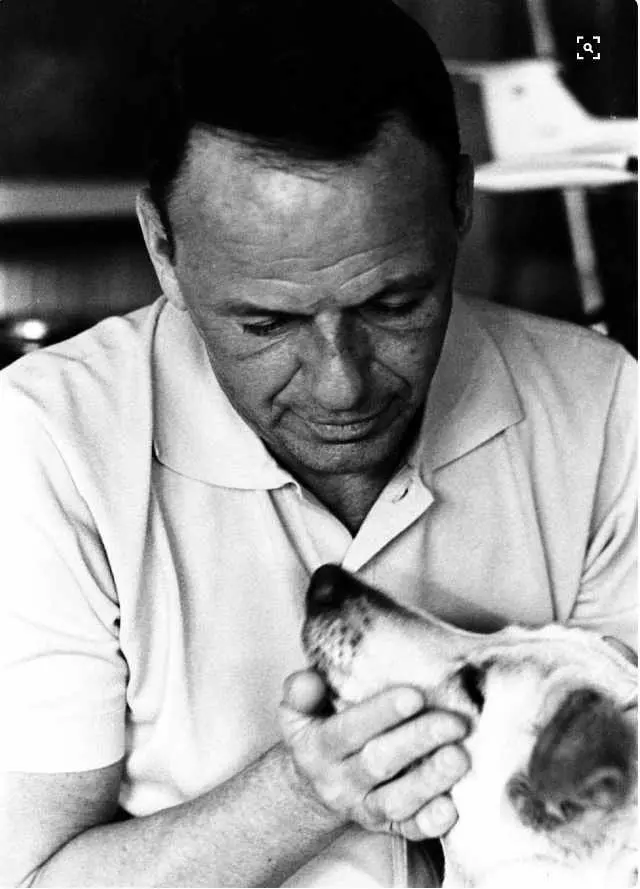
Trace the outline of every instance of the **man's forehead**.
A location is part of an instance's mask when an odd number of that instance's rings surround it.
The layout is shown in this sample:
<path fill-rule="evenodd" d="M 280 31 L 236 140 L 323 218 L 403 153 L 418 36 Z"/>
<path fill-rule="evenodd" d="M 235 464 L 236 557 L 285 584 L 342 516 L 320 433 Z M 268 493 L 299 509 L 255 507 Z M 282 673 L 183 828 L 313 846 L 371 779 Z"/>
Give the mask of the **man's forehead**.
<path fill-rule="evenodd" d="M 433 191 L 450 194 L 444 165 L 436 153 L 428 148 L 401 124 L 395 123 L 384 127 L 372 149 L 360 159 L 344 162 L 303 162 L 261 152 L 232 133 L 196 128 L 192 131 L 186 161 L 178 177 L 172 202 L 172 210 L 178 221 L 196 215 L 200 217 L 221 216 L 230 223 L 236 216 L 243 225 L 254 217 L 292 218 L 321 215 L 339 194 L 346 206 L 350 198 L 357 203 L 380 198 L 381 183 L 392 178 L 395 187 L 390 190 L 402 202 L 402 193 L 406 200 L 413 200 L 431 185 Z"/>
<path fill-rule="evenodd" d="M 253 147 L 226 133 L 214 133 L 196 129 L 191 136 L 187 162 L 179 186 L 179 191 L 183 190 L 185 198 L 206 203 L 213 207 L 217 197 L 232 194 L 237 204 L 253 203 L 258 204 L 267 203 L 275 209 L 290 210 L 300 206 L 309 207 L 309 203 L 319 205 L 332 187 L 332 178 L 330 169 L 308 169 L 279 158 L 270 163 L 265 158 L 258 155 Z"/>

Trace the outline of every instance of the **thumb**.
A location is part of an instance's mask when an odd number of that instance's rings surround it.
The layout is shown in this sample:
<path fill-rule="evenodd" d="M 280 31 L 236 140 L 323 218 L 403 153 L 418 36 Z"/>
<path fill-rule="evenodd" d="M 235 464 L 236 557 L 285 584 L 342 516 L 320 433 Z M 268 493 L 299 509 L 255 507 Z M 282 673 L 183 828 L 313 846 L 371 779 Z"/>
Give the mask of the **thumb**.
<path fill-rule="evenodd" d="M 279 710 L 279 720 L 282 733 L 286 743 L 309 736 L 318 718 L 326 715 L 329 707 L 328 691 L 327 687 L 318 674 L 313 669 L 293 674 L 286 679 L 283 688 L 283 697 Z"/>
<path fill-rule="evenodd" d="M 292 674 L 284 682 L 282 705 L 308 716 L 324 715 L 328 701 L 328 688 L 316 671 L 310 669 Z"/>

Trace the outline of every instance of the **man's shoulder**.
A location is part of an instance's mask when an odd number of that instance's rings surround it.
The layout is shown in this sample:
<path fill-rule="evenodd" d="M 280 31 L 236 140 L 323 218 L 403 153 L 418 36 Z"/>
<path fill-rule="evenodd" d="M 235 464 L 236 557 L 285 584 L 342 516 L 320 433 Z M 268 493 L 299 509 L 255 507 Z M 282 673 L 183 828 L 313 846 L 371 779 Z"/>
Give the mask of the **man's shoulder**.
<path fill-rule="evenodd" d="M 108 446 L 123 446 L 131 436 L 144 439 L 146 428 L 151 433 L 152 417 L 152 353 L 155 327 L 165 300 L 159 300 L 152 305 L 123 316 L 109 318 L 69 340 L 30 354 L 15 362 L 0 373 L 0 426 L 13 429 L 13 435 L 22 437 L 27 448 L 44 432 L 61 452 L 84 454 L 86 460 L 98 459 Z"/>
<path fill-rule="evenodd" d="M 586 354 L 608 362 L 626 353 L 620 345 L 597 332 L 574 323 L 536 314 L 526 310 L 509 307 L 478 298 L 458 295 L 457 300 L 464 311 L 472 315 L 478 324 L 490 334 L 498 346 L 507 354 L 524 348 L 532 358 L 539 357 L 564 364 L 581 358 Z"/>
<path fill-rule="evenodd" d="M 572 323 L 534 314 L 527 311 L 503 306 L 481 299 L 466 297 L 457 297 L 461 310 L 469 316 L 493 342 L 501 355 L 519 391 L 532 390 L 536 392 L 552 390 L 563 393 L 569 398 L 578 397 L 583 393 L 593 399 L 598 392 L 610 395 L 622 367 L 634 364 L 633 360 L 622 346 L 599 333 Z"/>
<path fill-rule="evenodd" d="M 113 398 L 120 390 L 129 392 L 130 397 L 149 374 L 149 358 L 156 322 L 165 302 L 161 299 L 150 305 L 125 315 L 109 317 L 87 330 L 65 341 L 31 353 L 7 367 L 0 374 L 0 390 L 4 394 L 15 393 L 44 406 L 49 405 L 52 411 L 64 401 L 82 399 L 89 403 L 103 390 Z"/>

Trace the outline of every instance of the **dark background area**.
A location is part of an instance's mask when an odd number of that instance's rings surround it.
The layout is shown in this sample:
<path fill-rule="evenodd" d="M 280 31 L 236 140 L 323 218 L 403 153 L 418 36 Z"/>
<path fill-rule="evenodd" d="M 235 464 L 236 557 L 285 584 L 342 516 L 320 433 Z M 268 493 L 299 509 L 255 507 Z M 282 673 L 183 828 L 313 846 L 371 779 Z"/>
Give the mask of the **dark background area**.
<path fill-rule="evenodd" d="M 459 262 L 457 283 L 460 290 L 485 296 L 500 302 L 579 322 L 582 318 L 582 306 L 561 193 L 557 190 L 522 194 L 492 195 L 477 193 L 474 225 L 467 239 Z M 545 7 L 553 32 L 563 81 L 588 111 L 597 116 L 637 117 L 637 4 L 632 0 L 547 0 Z M 399 0 L 401 5 L 426 27 L 447 59 L 499 61 L 536 56 L 525 0 L 454 0 L 450 4 L 423 0 Z M 588 207 L 598 263 L 598 271 L 606 299 L 605 317 L 611 334 L 637 355 L 637 189 L 634 184 L 589 190 Z M 463 145 L 477 162 L 489 159 L 490 153 L 483 121 L 478 88 L 455 77 L 455 82 Z M 600 35 L 601 60 L 576 60 L 577 35 Z"/>
<path fill-rule="evenodd" d="M 170 1 L 115 0 L 95 5 L 82 0 L 0 0 L 0 184 L 48 179 L 138 178 L 142 166 L 144 122 L 154 66 L 152 33 L 170 32 L 174 25 Z M 0 316 L 22 310 L 84 311 L 96 317 L 142 305 L 155 297 L 158 289 L 132 214 L 130 218 L 84 222 L 0 223 Z M 516 195 L 477 195 L 475 223 L 462 251 L 457 278 L 458 290 L 559 317 L 581 321 L 581 304 L 561 195 L 557 190 Z M 597 115 L 637 116 L 637 6 L 634 0 L 554 0 L 548 4 L 565 81 L 588 110 Z M 461 60 L 504 60 L 535 55 L 525 0 L 399 0 L 400 4 L 427 27 L 446 58 Z M 637 236 L 636 187 L 625 185 L 590 191 L 589 208 L 606 302 L 606 318 L 611 332 L 634 352 L 637 348 Z M 477 87 L 455 78 L 464 148 L 479 162 L 490 156 Z M 579 63 L 575 56 L 575 34 L 600 34 L 601 61 Z M 174 5 L 184 12 L 189 0 Z"/>

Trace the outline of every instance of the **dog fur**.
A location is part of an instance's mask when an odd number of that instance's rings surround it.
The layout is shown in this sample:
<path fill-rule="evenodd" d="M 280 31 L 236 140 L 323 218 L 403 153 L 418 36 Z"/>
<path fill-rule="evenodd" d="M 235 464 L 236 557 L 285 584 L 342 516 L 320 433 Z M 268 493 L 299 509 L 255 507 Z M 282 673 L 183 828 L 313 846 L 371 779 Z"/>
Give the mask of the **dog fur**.
<path fill-rule="evenodd" d="M 637 711 L 637 670 L 621 654 L 595 634 L 557 625 L 532 630 L 513 626 L 488 636 L 465 632 L 422 612 L 404 607 L 336 566 L 326 565 L 316 571 L 309 587 L 303 644 L 310 660 L 329 684 L 339 709 L 360 701 L 391 685 L 413 685 L 424 691 L 428 706 L 460 712 L 470 720 L 471 731 L 465 743 L 472 769 L 451 791 L 460 818 L 443 841 L 445 856 L 445 887 L 508 887 L 620 887 L 637 885 L 637 744 L 634 718 Z"/>

